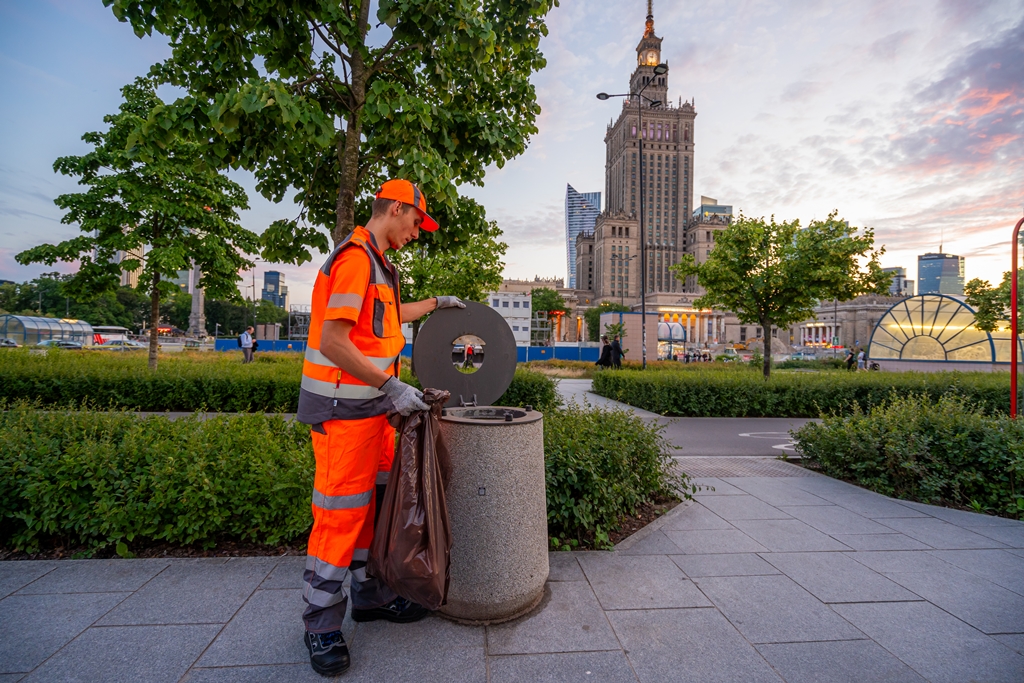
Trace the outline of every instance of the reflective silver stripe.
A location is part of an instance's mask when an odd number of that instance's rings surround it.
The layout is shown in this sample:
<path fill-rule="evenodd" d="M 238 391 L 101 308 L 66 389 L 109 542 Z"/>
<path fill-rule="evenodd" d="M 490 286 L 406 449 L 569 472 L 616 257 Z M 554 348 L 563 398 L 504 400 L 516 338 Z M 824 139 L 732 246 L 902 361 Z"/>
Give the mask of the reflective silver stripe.
<path fill-rule="evenodd" d="M 385 485 L 388 483 L 390 472 L 388 471 L 378 471 L 376 479 L 376 485 Z"/>
<path fill-rule="evenodd" d="M 356 399 L 372 399 L 384 395 L 378 389 L 365 385 L 335 384 L 337 383 L 316 380 L 303 375 L 301 382 L 301 388 L 311 393 L 329 398 Z"/>
<path fill-rule="evenodd" d="M 365 567 L 361 567 L 352 570 L 352 577 L 353 581 L 361 583 L 367 581 L 367 576 Z"/>
<path fill-rule="evenodd" d="M 326 308 L 333 308 L 350 307 L 358 310 L 362 307 L 363 298 L 361 295 L 353 293 L 337 293 L 331 295 Z"/>
<path fill-rule="evenodd" d="M 307 555 L 306 569 L 313 572 L 318 578 L 327 581 L 344 581 L 350 572 L 348 567 L 338 567 L 316 557 Z"/>
<path fill-rule="evenodd" d="M 304 587 L 303 592 L 303 596 L 308 604 L 318 607 L 329 607 L 346 600 L 346 594 L 345 590 L 341 589 L 336 593 L 331 593 L 313 588 L 308 582 Z"/>
<path fill-rule="evenodd" d="M 378 283 L 390 285 L 390 275 L 380 262 L 380 260 L 368 245 L 366 250 L 370 258 L 373 268 L 373 274 L 374 276 L 370 283 Z"/>
<path fill-rule="evenodd" d="M 338 367 L 317 349 L 307 346 L 305 353 L 305 359 L 315 364 L 334 368 Z M 383 370 L 388 370 L 399 356 L 377 357 L 365 356 L 377 368 Z"/>
<path fill-rule="evenodd" d="M 353 552 L 352 561 L 364 561 L 364 562 L 368 560 L 368 549 L 355 549 Z"/>
<path fill-rule="evenodd" d="M 312 496 L 312 504 L 326 510 L 353 509 L 363 507 L 369 505 L 373 489 L 359 494 L 336 496 L 327 496 L 314 488 Z"/>

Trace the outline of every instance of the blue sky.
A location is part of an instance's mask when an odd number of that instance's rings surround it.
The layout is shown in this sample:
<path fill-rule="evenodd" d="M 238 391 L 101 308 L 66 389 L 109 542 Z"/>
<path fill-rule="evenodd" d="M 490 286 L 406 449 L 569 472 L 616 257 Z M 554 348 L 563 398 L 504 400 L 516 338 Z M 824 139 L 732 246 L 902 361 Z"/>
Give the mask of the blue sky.
<path fill-rule="evenodd" d="M 748 214 L 812 220 L 835 209 L 854 225 L 874 227 L 878 243 L 886 245 L 885 265 L 903 265 L 916 276 L 916 254 L 939 249 L 967 256 L 967 276 L 997 281 L 1008 267 L 1009 232 L 1024 208 L 1024 0 L 839 1 L 706 0 L 699 3 L 654 1 L 655 24 L 670 71 L 670 97 L 696 100 L 695 194 L 712 196 Z M 87 151 L 81 133 L 102 128 L 102 116 L 117 109 L 120 87 L 168 54 L 160 37 L 140 40 L 96 0 L 1 0 L 0 17 L 0 279 L 26 280 L 50 268 L 15 264 L 13 254 L 39 242 L 66 239 L 78 231 L 62 224 L 52 198 L 75 189 L 74 181 L 51 172 L 54 158 Z M 583 192 L 603 189 L 604 131 L 622 104 L 595 100 L 597 91 L 621 91 L 628 82 L 646 13 L 644 1 L 564 0 L 549 16 L 550 35 L 541 43 L 549 66 L 534 77 L 542 113 L 528 151 L 502 169 L 490 168 L 484 187 L 463 188 L 482 203 L 505 232 L 507 277 L 565 276 L 563 203 L 566 182 Z M 278 207 L 260 198 L 246 174 L 233 174 L 249 191 L 252 209 L 243 216 L 246 226 L 259 231 L 276 218 L 295 215 L 291 203 Z M 284 268 L 294 303 L 307 302 L 317 265 Z M 257 265 L 257 282 L 274 266 Z"/>

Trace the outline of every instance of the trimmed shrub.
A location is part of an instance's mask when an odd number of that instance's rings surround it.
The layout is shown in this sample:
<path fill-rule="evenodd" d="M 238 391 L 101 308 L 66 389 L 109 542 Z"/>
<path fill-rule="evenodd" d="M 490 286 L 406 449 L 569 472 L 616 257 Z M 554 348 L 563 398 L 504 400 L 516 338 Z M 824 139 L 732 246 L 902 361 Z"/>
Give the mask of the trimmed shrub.
<path fill-rule="evenodd" d="M 935 399 L 928 395 L 890 396 L 883 402 L 865 411 L 856 405 L 849 415 L 825 414 L 821 424 L 809 423 L 793 433 L 805 463 L 831 476 L 850 481 L 883 494 L 930 504 L 948 505 L 1017 518 L 1024 517 L 1024 421 L 1012 419 L 1008 416 L 990 416 L 961 396 L 951 393 Z"/>
<path fill-rule="evenodd" d="M 1006 414 L 1009 408 L 1009 376 L 1004 373 L 961 373 L 815 372 L 778 372 L 765 382 L 760 374 L 743 367 L 710 368 L 697 364 L 686 371 L 674 372 L 643 372 L 627 371 L 598 373 L 593 379 L 593 392 L 649 411 L 671 416 L 758 417 L 816 417 L 822 412 L 851 413 L 857 405 L 866 409 L 884 403 L 893 391 L 901 395 L 920 394 L 936 401 L 950 390 L 965 397 L 987 414 Z"/>
<path fill-rule="evenodd" d="M 582 407 L 574 403 L 564 410 L 545 416 L 544 430 L 549 534 L 553 547 L 587 545 L 610 546 L 608 532 L 616 527 L 622 515 L 633 513 L 641 505 L 659 496 L 688 495 L 686 476 L 674 468 L 660 425 L 648 423 L 630 413 Z"/>

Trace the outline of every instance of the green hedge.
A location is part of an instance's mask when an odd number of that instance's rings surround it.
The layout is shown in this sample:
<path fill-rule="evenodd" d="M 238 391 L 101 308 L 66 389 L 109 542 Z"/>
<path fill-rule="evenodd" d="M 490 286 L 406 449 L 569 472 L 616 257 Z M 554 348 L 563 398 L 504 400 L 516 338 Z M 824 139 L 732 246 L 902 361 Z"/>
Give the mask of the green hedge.
<path fill-rule="evenodd" d="M 122 556 L 141 546 L 159 542 L 209 547 L 222 539 L 262 543 L 303 542 L 311 524 L 310 500 L 315 466 L 307 426 L 272 415 L 254 414 L 219 415 L 205 419 L 197 415 L 175 420 L 159 415 L 142 418 L 126 412 L 40 410 L 23 402 L 0 409 L 0 547 L 29 551 L 59 543 L 67 548 L 84 547 L 88 553 L 114 546 Z M 674 471 L 659 429 L 625 413 L 573 408 L 544 415 L 549 526 L 554 544 L 608 546 L 608 533 L 622 516 L 657 495 L 682 491 L 686 478 Z"/>
<path fill-rule="evenodd" d="M 828 372 L 774 372 L 770 380 L 766 382 L 759 373 L 736 369 L 699 368 L 678 372 L 656 372 L 626 371 L 597 373 L 593 381 L 593 392 L 656 413 L 673 416 L 760 417 L 816 417 L 822 412 L 851 413 L 857 404 L 868 409 L 887 400 L 891 392 L 925 395 L 934 401 L 950 391 L 963 396 L 989 414 L 1006 414 L 1009 409 L 1009 373 L 908 373 L 832 371 Z"/>
<path fill-rule="evenodd" d="M 850 481 L 886 495 L 933 504 L 948 505 L 1017 518 L 1024 517 L 1024 420 L 1013 420 L 1008 416 L 989 416 L 962 397 L 950 394 L 935 400 L 931 396 L 915 395 L 900 397 L 894 396 L 864 412 L 856 406 L 850 415 L 824 415 L 822 424 L 810 423 L 793 433 L 805 463 L 831 476 Z"/>
<path fill-rule="evenodd" d="M 25 400 L 48 406 L 89 405 L 93 407 L 159 412 L 296 412 L 303 356 L 296 353 L 257 353 L 255 363 L 243 365 L 238 354 L 211 352 L 162 354 L 156 372 L 148 370 L 146 354 L 133 352 L 71 351 L 52 350 L 45 354 L 30 354 L 27 349 L 0 349 L 0 400 L 12 401 Z M 498 404 L 507 405 L 532 405 L 542 411 L 554 410 L 558 403 L 554 382 L 540 373 L 518 370 L 511 385 Z M 404 366 L 402 380 L 413 381 Z"/>

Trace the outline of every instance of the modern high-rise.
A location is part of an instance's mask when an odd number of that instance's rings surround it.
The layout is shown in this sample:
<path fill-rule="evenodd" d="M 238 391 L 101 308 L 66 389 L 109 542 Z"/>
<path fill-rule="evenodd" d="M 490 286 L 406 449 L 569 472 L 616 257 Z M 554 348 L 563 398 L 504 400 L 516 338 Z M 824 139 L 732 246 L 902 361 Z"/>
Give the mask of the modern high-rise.
<path fill-rule="evenodd" d="M 579 193 L 572 186 L 567 184 L 565 203 L 565 220 L 567 259 L 567 270 L 569 287 L 574 289 L 577 285 L 576 272 L 576 244 L 577 236 L 582 233 L 592 233 L 594 229 L 596 220 L 601 210 L 601 192 Z"/>
<path fill-rule="evenodd" d="M 285 277 L 283 273 L 276 271 L 266 271 L 264 275 L 264 286 L 261 295 L 262 300 L 268 301 L 281 308 L 287 309 L 288 305 L 288 289 L 285 283 Z"/>
<path fill-rule="evenodd" d="M 918 257 L 918 266 L 917 285 L 919 294 L 944 294 L 962 296 L 964 292 L 964 283 L 965 261 L 964 257 L 943 253 L 927 253 Z"/>
<path fill-rule="evenodd" d="M 915 281 L 907 279 L 906 274 L 906 268 L 902 267 L 889 267 L 887 268 L 881 268 L 883 272 L 892 274 L 892 278 L 889 289 L 889 296 L 915 296 Z"/>

